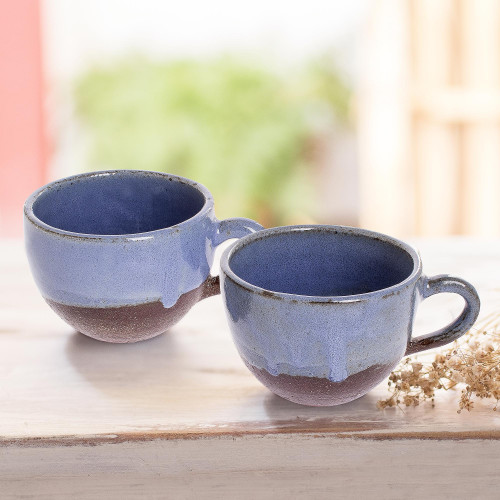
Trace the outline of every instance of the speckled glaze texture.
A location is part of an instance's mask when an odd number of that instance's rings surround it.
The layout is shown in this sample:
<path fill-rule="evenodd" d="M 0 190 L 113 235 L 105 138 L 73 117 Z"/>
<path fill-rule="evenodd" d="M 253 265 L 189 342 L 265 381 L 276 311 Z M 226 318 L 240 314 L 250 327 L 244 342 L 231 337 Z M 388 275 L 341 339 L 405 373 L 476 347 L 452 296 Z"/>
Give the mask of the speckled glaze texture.
<path fill-rule="evenodd" d="M 273 228 L 243 237 L 224 253 L 221 263 L 221 282 L 228 320 L 236 346 L 246 365 L 260 381 L 276 394 L 297 403 L 316 406 L 329 406 L 345 403 L 365 394 L 385 378 L 404 355 L 443 345 L 458 338 L 472 326 L 479 312 L 480 302 L 475 289 L 464 280 L 443 275 L 429 278 L 422 274 L 422 266 L 419 255 L 411 246 L 383 234 L 343 226 L 292 226 Z M 412 330 L 416 307 L 422 299 L 439 292 L 459 293 L 465 300 L 465 306 L 460 316 L 451 324 L 437 332 L 413 339 Z"/>
<path fill-rule="evenodd" d="M 141 171 L 103 171 L 69 177 L 40 188 L 27 199 L 24 209 L 26 251 L 34 278 L 41 293 L 50 306 L 69 324 L 86 335 L 109 342 L 134 342 L 158 335 L 179 321 L 198 300 L 218 292 L 217 280 L 211 279 L 209 273 L 216 246 L 227 239 L 240 237 L 262 227 L 249 219 L 236 218 L 220 221 L 215 218 L 213 198 L 206 188 L 191 180 L 169 174 Z"/>

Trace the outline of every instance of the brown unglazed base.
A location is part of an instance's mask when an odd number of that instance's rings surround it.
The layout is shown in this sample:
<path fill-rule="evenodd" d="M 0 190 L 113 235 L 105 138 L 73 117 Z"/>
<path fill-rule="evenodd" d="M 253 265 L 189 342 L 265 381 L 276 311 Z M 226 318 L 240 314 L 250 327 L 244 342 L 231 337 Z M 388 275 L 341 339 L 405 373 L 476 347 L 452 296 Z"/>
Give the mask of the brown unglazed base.
<path fill-rule="evenodd" d="M 381 382 L 388 376 L 396 364 L 382 365 L 375 365 L 355 374 L 351 375 L 341 382 L 332 382 L 326 378 L 299 376 L 294 376 L 283 374 L 276 376 L 272 375 L 267 371 L 256 367 L 245 361 L 246 365 L 259 381 L 278 396 L 299 404 L 313 406 L 333 406 L 349 402 L 362 396 Z"/>
<path fill-rule="evenodd" d="M 175 305 L 166 309 L 160 301 L 150 302 L 142 304 L 103 308 L 93 307 L 85 307 L 62 304 L 49 299 L 45 299 L 50 306 L 61 318 L 78 331 L 88 336 L 98 340 L 115 343 L 131 343 L 152 338 L 164 332 L 177 323 L 189 310 L 193 305 L 203 298 L 218 293 L 218 279 L 210 278 L 199 287 L 180 296 Z"/>

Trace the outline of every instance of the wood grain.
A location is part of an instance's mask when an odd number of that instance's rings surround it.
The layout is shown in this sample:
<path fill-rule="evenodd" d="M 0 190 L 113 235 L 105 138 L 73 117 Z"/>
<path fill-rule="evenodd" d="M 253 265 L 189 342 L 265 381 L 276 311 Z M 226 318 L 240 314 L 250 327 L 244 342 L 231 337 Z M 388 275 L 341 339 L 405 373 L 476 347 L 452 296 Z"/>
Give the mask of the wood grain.
<path fill-rule="evenodd" d="M 80 446 L 62 448 L 56 453 L 46 448 L 8 448 L 4 454 L 2 497 L 49 499 L 81 498 L 106 499 L 140 498 L 207 499 L 289 499 L 302 498 L 323 499 L 423 499 L 477 499 L 498 498 L 498 441 L 456 441 L 395 440 L 380 442 L 370 442 L 353 439 L 340 440 L 330 435 L 282 436 L 228 438 L 207 438 L 195 441 L 158 441 L 154 443 L 125 443 L 87 448 Z"/>
<path fill-rule="evenodd" d="M 45 305 L 32 281 L 20 241 L 0 243 L 0 497 L 64 497 L 72 494 L 84 498 L 132 497 L 145 493 L 156 498 L 168 486 L 174 498 L 190 498 L 203 491 L 204 497 L 231 496 L 238 490 L 245 499 L 255 493 L 264 498 L 289 496 L 291 491 L 309 491 L 311 497 L 320 498 L 343 491 L 347 476 L 357 481 L 352 497 L 366 493 L 372 483 L 373 493 L 385 491 L 384 498 L 399 498 L 406 480 L 413 485 L 410 493 L 422 493 L 438 483 L 449 492 L 472 493 L 476 479 L 482 483 L 483 498 L 489 497 L 500 461 L 500 419 L 488 403 L 478 403 L 474 412 L 456 414 L 457 393 L 440 394 L 435 409 L 425 405 L 414 409 L 377 411 L 375 402 L 387 393 L 384 384 L 357 401 L 334 408 L 312 408 L 296 405 L 272 395 L 252 377 L 239 358 L 230 338 L 220 296 L 201 301 L 172 331 L 157 338 L 133 345 L 105 344 L 72 331 Z M 447 272 L 460 275 L 476 285 L 482 298 L 484 314 L 500 306 L 500 241 L 453 239 L 418 241 L 427 274 Z M 461 306 L 460 300 L 449 295 L 430 299 L 421 306 L 416 333 L 427 332 L 449 321 Z M 464 490 L 453 484 L 468 471 L 471 479 Z"/>

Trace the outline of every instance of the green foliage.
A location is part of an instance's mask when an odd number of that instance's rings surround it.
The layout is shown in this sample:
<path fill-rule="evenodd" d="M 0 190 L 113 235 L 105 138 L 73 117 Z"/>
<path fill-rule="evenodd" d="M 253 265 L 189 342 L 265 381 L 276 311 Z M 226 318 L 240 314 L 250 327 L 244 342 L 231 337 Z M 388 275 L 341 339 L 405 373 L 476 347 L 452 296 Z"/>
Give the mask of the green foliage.
<path fill-rule="evenodd" d="M 311 165 L 305 154 L 306 144 L 317 126 L 315 116 L 329 119 L 346 120 L 349 94 L 347 87 L 331 67 L 317 63 L 300 75 L 279 75 L 260 66 L 225 58 L 212 61 L 153 62 L 140 59 L 122 62 L 111 67 L 93 69 L 81 78 L 75 89 L 76 107 L 78 115 L 90 133 L 91 143 L 90 167 L 94 169 L 109 168 L 143 169 L 169 172 L 195 179 L 208 187 L 215 197 L 218 217 L 243 216 L 254 218 L 269 226 L 289 222 L 295 214 L 311 214 L 314 210 L 314 192 L 309 173 Z"/>

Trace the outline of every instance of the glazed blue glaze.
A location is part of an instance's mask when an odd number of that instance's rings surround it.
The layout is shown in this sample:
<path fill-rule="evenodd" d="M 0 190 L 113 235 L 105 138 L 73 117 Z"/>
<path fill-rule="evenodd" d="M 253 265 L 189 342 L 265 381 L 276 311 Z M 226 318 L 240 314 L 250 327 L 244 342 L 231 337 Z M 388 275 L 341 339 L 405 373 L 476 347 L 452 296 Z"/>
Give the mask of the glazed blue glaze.
<path fill-rule="evenodd" d="M 25 204 L 25 236 L 26 248 L 33 276 L 44 298 L 66 305 L 109 308 L 148 303 L 160 300 L 166 308 L 172 307 L 182 295 L 198 287 L 207 279 L 213 260 L 215 247 L 224 240 L 239 237 L 261 228 L 259 224 L 247 219 L 240 218 L 218 221 L 215 216 L 213 198 L 207 189 L 194 181 L 177 176 L 162 173 L 138 171 L 105 171 L 79 175 L 60 180 L 43 187 L 32 194 Z"/>
<path fill-rule="evenodd" d="M 221 288 L 234 341 L 241 356 L 252 369 L 264 370 L 272 376 L 315 377 L 336 383 L 346 381 L 349 377 L 377 367 L 393 368 L 405 354 L 451 342 L 467 331 L 473 324 L 479 311 L 479 299 L 473 287 L 461 279 L 442 276 L 429 279 L 423 275 L 420 257 L 412 247 L 398 240 L 375 232 L 340 226 L 290 226 L 265 230 L 244 237 L 224 252 L 221 263 Z M 423 298 L 437 292 L 451 292 L 461 294 L 467 302 L 464 311 L 455 322 L 439 332 L 412 340 L 412 330 L 416 307 Z"/>

